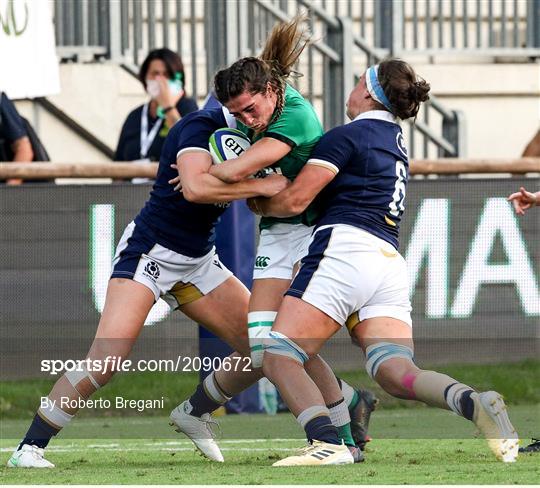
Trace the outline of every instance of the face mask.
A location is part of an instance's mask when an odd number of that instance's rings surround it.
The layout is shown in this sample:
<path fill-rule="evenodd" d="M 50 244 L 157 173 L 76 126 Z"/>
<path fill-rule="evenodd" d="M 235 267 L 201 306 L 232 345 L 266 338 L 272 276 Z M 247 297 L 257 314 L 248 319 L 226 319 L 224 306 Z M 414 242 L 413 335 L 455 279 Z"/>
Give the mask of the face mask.
<path fill-rule="evenodd" d="M 169 92 L 170 90 L 171 95 L 176 96 L 182 92 L 183 88 L 183 84 L 181 80 L 177 79 L 173 80 L 168 80 Z"/>
<path fill-rule="evenodd" d="M 159 86 L 159 82 L 156 80 L 146 80 L 146 91 L 151 98 L 156 98 L 159 94 L 160 90 Z"/>

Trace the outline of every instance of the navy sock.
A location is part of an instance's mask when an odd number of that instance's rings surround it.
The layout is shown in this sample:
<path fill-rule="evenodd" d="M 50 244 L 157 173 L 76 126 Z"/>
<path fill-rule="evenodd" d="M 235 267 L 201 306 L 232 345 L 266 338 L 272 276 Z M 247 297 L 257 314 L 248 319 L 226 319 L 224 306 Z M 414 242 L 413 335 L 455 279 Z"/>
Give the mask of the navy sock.
<path fill-rule="evenodd" d="M 34 445 L 40 448 L 45 448 L 48 444 L 51 438 L 56 435 L 59 431 L 46 422 L 37 414 L 36 414 L 29 429 L 25 437 L 17 449 L 20 450 L 24 444 Z"/>
<path fill-rule="evenodd" d="M 205 413 L 210 413 L 219 408 L 223 404 L 216 402 L 210 398 L 206 392 L 202 383 L 198 385 L 196 390 L 193 395 L 189 398 L 189 402 L 194 409 L 189 414 L 199 417 Z"/>
<path fill-rule="evenodd" d="M 475 392 L 471 389 L 466 391 L 461 395 L 460 402 L 460 406 L 463 416 L 467 419 L 472 421 L 473 417 L 474 409 L 474 403 L 471 398 L 471 394 Z"/>
<path fill-rule="evenodd" d="M 329 416 L 317 416 L 308 422 L 304 427 L 308 441 L 311 442 L 317 440 L 336 445 L 340 445 L 341 441 L 339 440 L 337 428 L 332 424 Z"/>

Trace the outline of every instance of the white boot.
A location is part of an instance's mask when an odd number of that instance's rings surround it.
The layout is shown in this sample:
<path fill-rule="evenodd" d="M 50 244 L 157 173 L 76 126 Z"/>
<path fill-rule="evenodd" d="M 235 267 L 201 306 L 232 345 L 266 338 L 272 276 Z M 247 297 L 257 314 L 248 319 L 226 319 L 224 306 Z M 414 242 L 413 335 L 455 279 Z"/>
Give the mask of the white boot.
<path fill-rule="evenodd" d="M 44 459 L 44 449 L 34 445 L 24 444 L 20 450 L 16 450 L 8 461 L 6 466 L 13 468 L 55 468 L 54 464 Z"/>
<path fill-rule="evenodd" d="M 519 443 L 518 434 L 512 425 L 508 416 L 506 407 L 501 395 L 494 391 L 485 392 L 471 395 L 474 403 L 474 409 L 473 420 L 475 424 L 487 440 L 490 448 L 497 458 L 505 462 L 515 462 L 518 455 Z"/>
<path fill-rule="evenodd" d="M 313 466 L 330 465 L 353 464 L 354 459 L 347 446 L 343 444 L 339 445 L 331 444 L 316 440 L 313 443 L 302 449 L 297 455 L 288 457 L 274 463 L 273 466 Z"/>
<path fill-rule="evenodd" d="M 214 439 L 214 434 L 210 425 L 218 425 L 216 421 L 212 419 L 211 415 L 207 413 L 199 417 L 191 415 L 186 411 L 189 407 L 188 401 L 185 401 L 172 411 L 170 415 L 171 425 L 176 427 L 176 432 L 181 432 L 191 439 L 199 451 L 206 457 L 211 460 L 219 462 L 224 462 L 223 456 L 217 444 Z"/>

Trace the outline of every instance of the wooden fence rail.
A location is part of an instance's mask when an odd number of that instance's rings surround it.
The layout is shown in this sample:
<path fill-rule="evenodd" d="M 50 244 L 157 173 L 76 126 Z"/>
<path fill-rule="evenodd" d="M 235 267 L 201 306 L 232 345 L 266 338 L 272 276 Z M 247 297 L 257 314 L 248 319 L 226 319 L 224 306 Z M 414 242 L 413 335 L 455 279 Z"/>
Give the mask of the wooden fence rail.
<path fill-rule="evenodd" d="M 0 163 L 0 180 L 12 178 L 27 179 L 74 178 L 154 178 L 157 172 L 158 163 L 79 163 L 75 164 L 65 163 Z M 427 175 L 431 174 L 446 175 L 485 173 L 505 173 L 520 174 L 540 172 L 540 158 L 494 159 L 459 159 L 448 158 L 435 160 L 421 159 L 410 161 L 410 173 L 414 175 Z"/>

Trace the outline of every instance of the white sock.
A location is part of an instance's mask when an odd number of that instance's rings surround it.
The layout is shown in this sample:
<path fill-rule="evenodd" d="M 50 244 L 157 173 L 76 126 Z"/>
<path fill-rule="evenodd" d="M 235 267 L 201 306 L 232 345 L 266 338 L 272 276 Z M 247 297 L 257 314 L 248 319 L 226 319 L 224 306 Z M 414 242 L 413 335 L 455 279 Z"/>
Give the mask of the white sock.
<path fill-rule="evenodd" d="M 41 406 L 38 411 L 39 415 L 51 425 L 56 428 L 60 429 L 66 426 L 71 420 L 74 416 L 67 413 L 54 404 L 49 400 L 46 406 Z"/>
<path fill-rule="evenodd" d="M 203 384 L 205 391 L 210 398 L 217 403 L 223 404 L 230 400 L 232 397 L 226 395 L 221 389 L 215 379 L 215 375 L 213 371 L 212 373 L 205 378 Z"/>
<path fill-rule="evenodd" d="M 350 416 L 349 411 L 347 405 L 343 399 L 336 405 L 334 403 L 332 407 L 328 406 L 329 414 L 332 424 L 336 427 L 340 427 L 350 423 Z"/>
<path fill-rule="evenodd" d="M 349 407 L 352 403 L 355 392 L 355 390 L 347 383 L 343 380 L 341 380 L 341 389 L 347 407 Z"/>
<path fill-rule="evenodd" d="M 316 405 L 318 406 L 313 406 L 303 411 L 297 416 L 297 420 L 304 429 L 308 422 L 316 417 L 321 416 L 329 416 L 329 410 L 324 406 Z"/>

